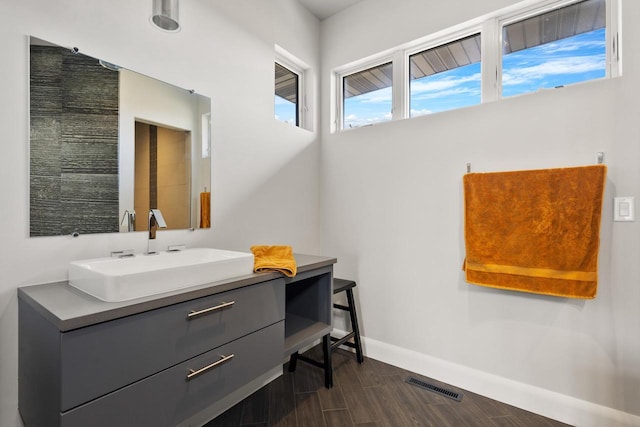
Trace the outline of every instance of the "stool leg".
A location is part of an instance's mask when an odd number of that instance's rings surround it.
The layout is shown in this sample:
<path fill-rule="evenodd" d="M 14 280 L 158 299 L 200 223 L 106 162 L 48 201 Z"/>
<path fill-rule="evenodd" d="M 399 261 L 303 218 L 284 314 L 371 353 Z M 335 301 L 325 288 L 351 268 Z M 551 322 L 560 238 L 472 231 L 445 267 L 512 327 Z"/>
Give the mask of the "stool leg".
<path fill-rule="evenodd" d="M 295 372 L 297 364 L 298 356 L 298 352 L 297 352 L 290 354 L 290 358 L 288 367 L 288 371 L 291 372 Z"/>
<path fill-rule="evenodd" d="M 323 357 L 325 376 L 325 387 L 328 389 L 332 388 L 333 384 L 332 366 L 331 349 L 331 345 L 330 334 L 326 334 L 328 335 L 323 336 Z"/>
<path fill-rule="evenodd" d="M 364 361 L 361 342 L 359 329 L 357 320 L 355 303 L 353 293 L 351 288 L 346 290 L 348 304 L 350 308 L 349 313 L 353 331 L 354 331 L 354 341 L 356 353 L 357 361 L 360 365 Z"/>

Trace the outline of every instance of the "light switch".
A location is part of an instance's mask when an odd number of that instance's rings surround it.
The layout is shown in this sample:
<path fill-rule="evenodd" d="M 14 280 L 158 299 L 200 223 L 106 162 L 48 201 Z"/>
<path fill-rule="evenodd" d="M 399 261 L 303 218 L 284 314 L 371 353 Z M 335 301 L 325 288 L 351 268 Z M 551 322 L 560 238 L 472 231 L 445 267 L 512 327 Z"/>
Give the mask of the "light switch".
<path fill-rule="evenodd" d="M 635 219 L 635 197 L 614 197 L 614 221 L 623 221 L 621 222 L 634 221 Z"/>
<path fill-rule="evenodd" d="M 628 217 L 630 214 L 630 206 L 628 202 L 624 201 L 623 201 L 619 203 L 619 216 L 624 217 Z"/>

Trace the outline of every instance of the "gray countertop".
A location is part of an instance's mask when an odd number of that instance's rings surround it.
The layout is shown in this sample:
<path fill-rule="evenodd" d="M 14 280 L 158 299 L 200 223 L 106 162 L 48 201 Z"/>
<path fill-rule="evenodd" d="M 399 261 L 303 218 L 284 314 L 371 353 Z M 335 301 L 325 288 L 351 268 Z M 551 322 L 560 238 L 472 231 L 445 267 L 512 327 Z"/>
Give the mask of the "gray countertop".
<path fill-rule="evenodd" d="M 31 306 L 62 331 L 67 331 L 118 318 L 139 313 L 150 310 L 243 287 L 270 280 L 285 277 L 281 274 L 276 272 L 263 272 L 192 287 L 122 302 L 105 302 L 89 295 L 69 285 L 67 281 L 56 282 L 22 287 L 18 287 L 18 296 L 21 301 Z M 330 266 L 336 262 L 336 258 L 299 254 L 295 254 L 298 274 L 319 268 Z M 295 281 L 286 277 L 286 282 Z"/>

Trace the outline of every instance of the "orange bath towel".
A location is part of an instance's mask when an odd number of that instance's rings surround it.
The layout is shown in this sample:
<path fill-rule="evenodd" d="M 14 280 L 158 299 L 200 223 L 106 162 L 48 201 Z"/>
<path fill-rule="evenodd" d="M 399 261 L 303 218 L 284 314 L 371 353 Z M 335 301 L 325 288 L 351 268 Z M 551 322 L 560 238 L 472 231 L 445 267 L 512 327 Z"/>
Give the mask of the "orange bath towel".
<path fill-rule="evenodd" d="M 467 282 L 479 285 L 565 297 L 591 299 L 595 297 L 597 289 L 599 237 L 603 195 L 606 177 L 606 167 L 602 165 L 554 169 L 495 173 L 470 173 L 463 177 L 465 204 L 465 237 L 466 253 L 465 266 Z"/>
<path fill-rule="evenodd" d="M 297 266 L 295 258 L 294 258 L 291 246 L 271 246 L 257 245 L 250 248 L 254 256 L 254 272 L 273 271 L 277 271 L 288 277 L 294 277 L 297 272 Z"/>
<path fill-rule="evenodd" d="M 200 192 L 200 228 L 210 228 L 210 192 Z"/>

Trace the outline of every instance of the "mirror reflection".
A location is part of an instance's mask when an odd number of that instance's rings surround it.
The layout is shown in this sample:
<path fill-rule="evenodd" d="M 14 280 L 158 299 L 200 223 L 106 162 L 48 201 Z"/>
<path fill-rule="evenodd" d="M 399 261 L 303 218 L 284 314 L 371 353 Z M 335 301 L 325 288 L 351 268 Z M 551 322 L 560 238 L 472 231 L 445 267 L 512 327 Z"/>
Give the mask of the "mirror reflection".
<path fill-rule="evenodd" d="M 146 230 L 149 209 L 161 209 L 169 229 L 206 228 L 210 226 L 210 194 L 207 188 L 210 182 L 210 99 L 194 93 L 114 65 L 32 37 L 30 49 L 30 236 L 42 236 Z"/>

